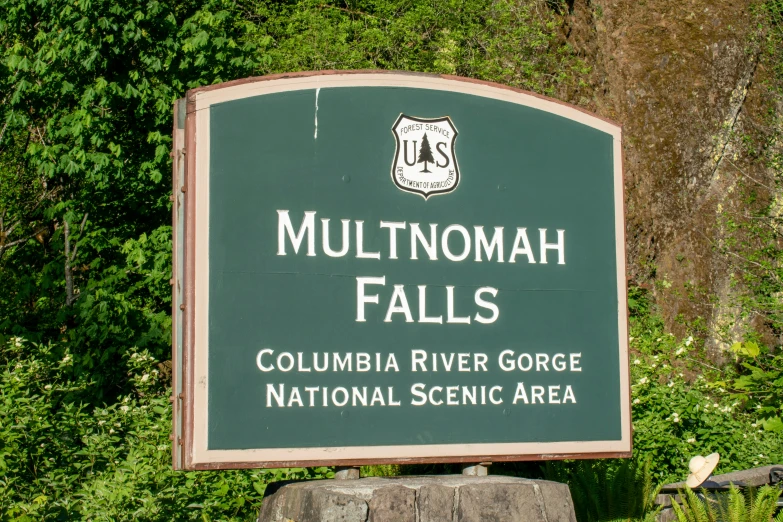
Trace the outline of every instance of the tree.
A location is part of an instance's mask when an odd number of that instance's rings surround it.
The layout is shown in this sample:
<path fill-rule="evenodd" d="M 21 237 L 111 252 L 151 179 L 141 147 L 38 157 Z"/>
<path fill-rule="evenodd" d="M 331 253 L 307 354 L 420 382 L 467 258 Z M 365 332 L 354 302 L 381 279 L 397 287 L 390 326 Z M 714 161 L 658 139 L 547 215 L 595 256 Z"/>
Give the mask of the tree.
<path fill-rule="evenodd" d="M 172 104 L 186 89 L 255 74 L 263 53 L 248 37 L 252 26 L 239 16 L 232 0 L 127 1 L 122 3 L 60 0 L 0 0 L 0 282 L 0 336 L 16 335 L 41 342 L 54 341 L 71 346 L 81 371 L 91 374 L 96 384 L 85 402 L 110 400 L 129 386 L 122 356 L 130 348 L 148 349 L 161 360 L 170 352 L 170 195 Z"/>
<path fill-rule="evenodd" d="M 421 172 L 429 173 L 430 172 L 427 168 L 427 162 L 435 162 L 428 140 L 425 132 L 421 146 L 417 163 L 424 163 L 424 168 Z"/>

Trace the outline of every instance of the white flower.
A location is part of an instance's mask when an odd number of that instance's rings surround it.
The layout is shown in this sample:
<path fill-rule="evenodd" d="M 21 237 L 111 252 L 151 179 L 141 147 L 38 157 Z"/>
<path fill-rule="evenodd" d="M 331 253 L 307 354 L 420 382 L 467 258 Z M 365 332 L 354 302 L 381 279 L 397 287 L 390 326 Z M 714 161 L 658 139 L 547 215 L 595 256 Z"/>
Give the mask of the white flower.
<path fill-rule="evenodd" d="M 639 365 L 641 362 L 638 358 L 634 360 L 633 364 L 635 365 Z"/>
<path fill-rule="evenodd" d="M 658 355 L 654 355 L 653 358 L 653 359 L 658 360 L 659 356 Z M 659 340 L 660 342 L 660 339 Z"/>
<path fill-rule="evenodd" d="M 102 425 L 105 424 L 105 420 L 99 420 L 98 423 L 98 425 Z"/>
<path fill-rule="evenodd" d="M 141 382 L 146 382 L 149 378 L 149 374 L 143 374 L 141 378 Z"/>
<path fill-rule="evenodd" d="M 760 457 L 758 458 L 764 458 L 766 457 L 762 454 L 757 455 Z"/>
<path fill-rule="evenodd" d="M 48 385 L 50 384 L 46 385 L 43 387 L 47 390 L 51 390 L 52 389 L 52 385 Z"/>
<path fill-rule="evenodd" d="M 755 428 L 759 425 L 757 423 L 753 423 L 752 422 L 751 427 Z"/>
<path fill-rule="evenodd" d="M 693 341 L 693 337 L 691 336 L 690 336 L 686 339 L 685 344 L 686 346 L 690 346 L 691 345 Z"/>
<path fill-rule="evenodd" d="M 633 341 L 635 338 L 633 336 L 629 336 L 629 341 Z"/>
<path fill-rule="evenodd" d="M 652 368 L 656 368 L 657 366 L 656 362 L 655 364 L 654 362 L 651 366 Z"/>
<path fill-rule="evenodd" d="M 134 359 L 138 357 L 138 354 L 137 353 L 133 353 L 131 356 L 131 359 Z"/>
<path fill-rule="evenodd" d="M 634 399 L 633 404 L 639 404 L 641 402 L 640 399 L 636 398 L 638 399 Z"/>
<path fill-rule="evenodd" d="M 685 442 L 691 443 L 695 443 L 696 441 L 696 439 L 692 437 L 686 440 L 688 441 Z"/>
<path fill-rule="evenodd" d="M 111 434 L 115 433 L 115 431 L 112 427 L 109 431 L 109 434 Z"/>
<path fill-rule="evenodd" d="M 743 434 L 743 436 L 746 440 L 747 437 L 747 434 Z"/>
<path fill-rule="evenodd" d="M 665 362 L 664 364 L 661 365 L 663 366 L 660 366 L 664 369 L 669 367 L 668 366 Z"/>
<path fill-rule="evenodd" d="M 125 413 L 127 413 L 129 410 L 130 409 L 129 406 L 125 405 L 124 405 L 120 407 L 121 408 L 119 409 Z"/>
<path fill-rule="evenodd" d="M 680 355 L 686 350 L 682 347 L 681 347 L 676 350 L 675 355 Z"/>
<path fill-rule="evenodd" d="M 719 404 L 718 403 L 714 403 L 713 406 L 715 408 L 719 408 Z"/>
<path fill-rule="evenodd" d="M 669 381 L 668 386 L 669 388 L 670 386 L 670 388 L 674 386 L 674 382 L 673 381 Z"/>
<path fill-rule="evenodd" d="M 648 381 L 647 377 L 642 377 L 638 382 L 638 384 L 643 385 L 647 383 Z"/>
<path fill-rule="evenodd" d="M 662 338 L 658 338 L 657 337 L 656 342 L 661 342 L 662 340 Z"/>

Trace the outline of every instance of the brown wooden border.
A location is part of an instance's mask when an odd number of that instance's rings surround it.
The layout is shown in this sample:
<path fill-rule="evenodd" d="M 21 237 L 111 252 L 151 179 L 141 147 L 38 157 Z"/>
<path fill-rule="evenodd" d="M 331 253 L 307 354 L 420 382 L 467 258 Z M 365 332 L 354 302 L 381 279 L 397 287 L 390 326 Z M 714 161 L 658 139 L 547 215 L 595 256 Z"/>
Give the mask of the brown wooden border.
<path fill-rule="evenodd" d="M 172 372 L 172 379 L 182 378 L 183 397 L 179 397 L 180 408 L 175 408 L 175 412 L 182 416 L 182 440 L 174 440 L 175 447 L 179 444 L 183 456 L 181 468 L 176 465 L 177 459 L 173 457 L 175 469 L 208 470 L 286 467 L 306 467 L 330 465 L 341 466 L 354 466 L 384 464 L 417 464 L 495 462 L 581 459 L 630 458 L 633 452 L 633 428 L 631 424 L 629 451 L 611 452 L 522 454 L 518 455 L 477 455 L 444 457 L 270 461 L 193 463 L 194 386 L 195 328 L 195 198 L 197 189 L 195 182 L 196 160 L 196 97 L 198 93 L 212 91 L 244 84 L 283 79 L 335 75 L 371 74 L 376 75 L 402 75 L 433 78 L 476 84 L 526 95 L 569 108 L 622 129 L 621 124 L 577 106 L 547 96 L 497 83 L 452 75 L 386 70 L 357 70 L 334 70 L 294 72 L 244 78 L 189 90 L 186 96 L 185 141 L 183 154 L 185 163 L 183 190 L 185 194 L 185 261 L 183 274 L 174 274 L 173 285 L 181 279 L 184 305 L 182 375 L 175 377 Z M 622 197 L 622 215 L 625 216 L 625 152 L 621 141 L 620 150 Z M 630 383 L 627 390 L 628 402 L 628 418 L 631 423 L 631 391 Z M 173 325 L 172 340 L 176 343 L 176 326 Z M 627 275 L 627 258 L 623 264 L 623 270 Z M 622 241 L 627 245 L 627 227 Z M 629 316 L 626 297 L 626 322 Z M 174 135 L 177 127 L 175 110 Z M 173 402 L 177 403 L 177 397 L 172 397 Z M 630 377 L 630 366 L 626 370 Z M 624 291 L 627 297 L 627 283 Z"/>
<path fill-rule="evenodd" d="M 185 139 L 185 181 L 184 185 L 185 193 L 185 272 L 182 276 L 185 311 L 183 321 L 184 336 L 183 363 L 183 409 L 183 435 L 184 469 L 194 469 L 192 460 L 193 440 L 193 415 L 194 411 L 193 392 L 193 362 L 195 346 L 194 342 L 195 328 L 194 324 L 195 302 L 195 196 L 196 192 L 195 181 L 195 153 L 196 147 L 195 102 L 190 92 L 186 98 Z"/>

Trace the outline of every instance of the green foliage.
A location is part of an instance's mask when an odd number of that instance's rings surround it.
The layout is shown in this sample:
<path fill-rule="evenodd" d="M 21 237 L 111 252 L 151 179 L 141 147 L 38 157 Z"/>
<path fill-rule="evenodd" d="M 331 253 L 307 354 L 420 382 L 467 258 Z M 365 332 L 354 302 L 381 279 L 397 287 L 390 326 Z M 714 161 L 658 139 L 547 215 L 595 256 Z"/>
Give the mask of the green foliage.
<path fill-rule="evenodd" d="M 783 522 L 783 512 L 778 513 L 775 517 L 776 502 L 782 491 L 768 486 L 761 487 L 758 491 L 751 489 L 744 493 L 738 488 L 732 485 L 728 493 L 711 494 L 704 491 L 699 495 L 690 489 L 681 490 L 679 495 L 682 505 L 672 498 L 672 507 L 679 522 L 771 522 Z"/>
<path fill-rule="evenodd" d="M 1 271 L 16 291 L 0 295 L 0 325 L 3 331 L 31 338 L 67 340 L 82 357 L 81 363 L 101 385 L 102 393 L 119 393 L 124 379 L 110 371 L 130 346 L 148 347 L 160 357 L 167 351 L 169 325 L 170 229 L 166 178 L 170 169 L 171 104 L 189 88 L 248 74 L 254 67 L 254 45 L 236 43 L 246 28 L 231 16 L 232 3 L 214 0 L 200 6 L 194 3 L 79 1 L 4 1 L 0 3 L 1 83 L 6 94 L 0 109 L 3 132 L 0 172 L 7 187 L 20 175 L 25 189 L 8 193 L 0 212 L 21 225 L 13 231 L 15 240 L 23 241 L 7 252 Z M 70 261 L 74 290 L 69 293 L 63 272 L 66 260 Z M 47 232 L 37 244 L 29 235 L 39 229 Z M 68 239 L 71 244 L 71 260 L 63 247 Z"/>
<path fill-rule="evenodd" d="M 754 342 L 745 343 L 737 343 L 732 348 L 741 363 L 743 373 L 731 380 L 729 384 L 734 396 L 742 399 L 747 407 L 757 410 L 757 414 L 762 418 L 761 423 L 766 430 L 783 432 L 783 405 L 780 400 L 783 395 L 783 355 L 768 353 L 762 355 L 760 349 Z"/>
<path fill-rule="evenodd" d="M 763 125 L 756 125 L 741 137 L 750 166 L 762 169 L 766 176 L 762 181 L 747 176 L 733 161 L 731 165 L 738 173 L 736 187 L 744 199 L 744 206 L 722 211 L 722 224 L 726 231 L 726 238 L 715 248 L 725 256 L 733 293 L 731 306 L 737 313 L 716 333 L 735 356 L 736 373 L 722 376 L 717 384 L 730 390 L 746 409 L 755 409 L 765 430 L 783 431 L 783 355 L 780 344 L 783 334 L 783 206 L 783 113 L 780 109 L 783 92 L 783 0 L 764 0 L 754 6 L 761 29 L 757 44 L 760 52 L 759 61 L 763 72 L 759 76 L 766 89 L 765 100 L 766 113 L 762 115 Z"/>
<path fill-rule="evenodd" d="M 757 408 L 751 407 L 727 387 L 727 383 L 740 376 L 730 367 L 720 369 L 711 365 L 698 341 L 691 336 L 681 341 L 664 332 L 662 320 L 653 314 L 632 316 L 630 323 L 631 347 L 635 353 L 631 356 L 632 412 L 634 435 L 634 452 L 652 460 L 652 471 L 657 482 L 662 483 L 683 480 L 689 459 L 694 455 L 718 452 L 722 456 L 718 473 L 770 464 L 783 461 L 783 437 L 781 433 L 770 432 L 763 429 L 764 416 Z M 646 300 L 645 294 L 637 291 L 637 299 Z M 640 306 L 650 307 L 649 303 Z"/>
<path fill-rule="evenodd" d="M 346 2 L 324 2 L 317 0 L 305 0 L 297 2 L 279 3 L 254 2 L 253 8 L 265 21 L 258 39 L 268 45 L 268 57 L 261 69 L 264 73 L 303 70 L 376 68 L 453 74 L 493 81 L 554 95 L 566 96 L 583 85 L 581 78 L 590 70 L 570 48 L 558 40 L 559 17 L 539 0 L 520 1 L 452 0 L 412 3 L 406 0 L 363 0 Z"/>
<path fill-rule="evenodd" d="M 130 351 L 123 359 L 122 368 L 132 388 L 111 405 L 92 408 L 73 400 L 95 384 L 84 380 L 75 370 L 79 364 L 71 352 L 48 345 L 39 345 L 14 338 L 0 347 L 0 520 L 105 520 L 252 520 L 257 513 L 266 484 L 272 481 L 329 477 L 333 475 L 328 468 L 315 468 L 213 472 L 174 472 L 171 467 L 171 419 L 165 369 L 146 351 Z"/>
<path fill-rule="evenodd" d="M 564 466 L 553 462 L 547 462 L 544 467 L 544 477 L 549 480 L 568 483 L 575 508 L 577 520 L 583 522 L 641 520 L 645 522 L 654 520 L 660 509 L 654 503 L 660 488 L 655 486 L 649 460 L 642 465 L 632 460 L 618 461 L 605 460 L 601 461 L 582 461 Z"/>

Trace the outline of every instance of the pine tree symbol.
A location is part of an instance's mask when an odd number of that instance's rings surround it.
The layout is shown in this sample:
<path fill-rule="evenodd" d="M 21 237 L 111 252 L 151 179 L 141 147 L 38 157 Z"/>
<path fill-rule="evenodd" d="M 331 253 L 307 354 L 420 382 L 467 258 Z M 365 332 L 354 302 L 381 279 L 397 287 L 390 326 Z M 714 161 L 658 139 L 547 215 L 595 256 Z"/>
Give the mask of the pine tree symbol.
<path fill-rule="evenodd" d="M 427 163 L 435 161 L 432 153 L 430 145 L 428 141 L 426 133 L 424 133 L 423 140 L 420 149 L 419 155 L 417 163 L 424 163 L 424 169 L 420 172 L 429 173 L 432 171 L 427 170 Z"/>

